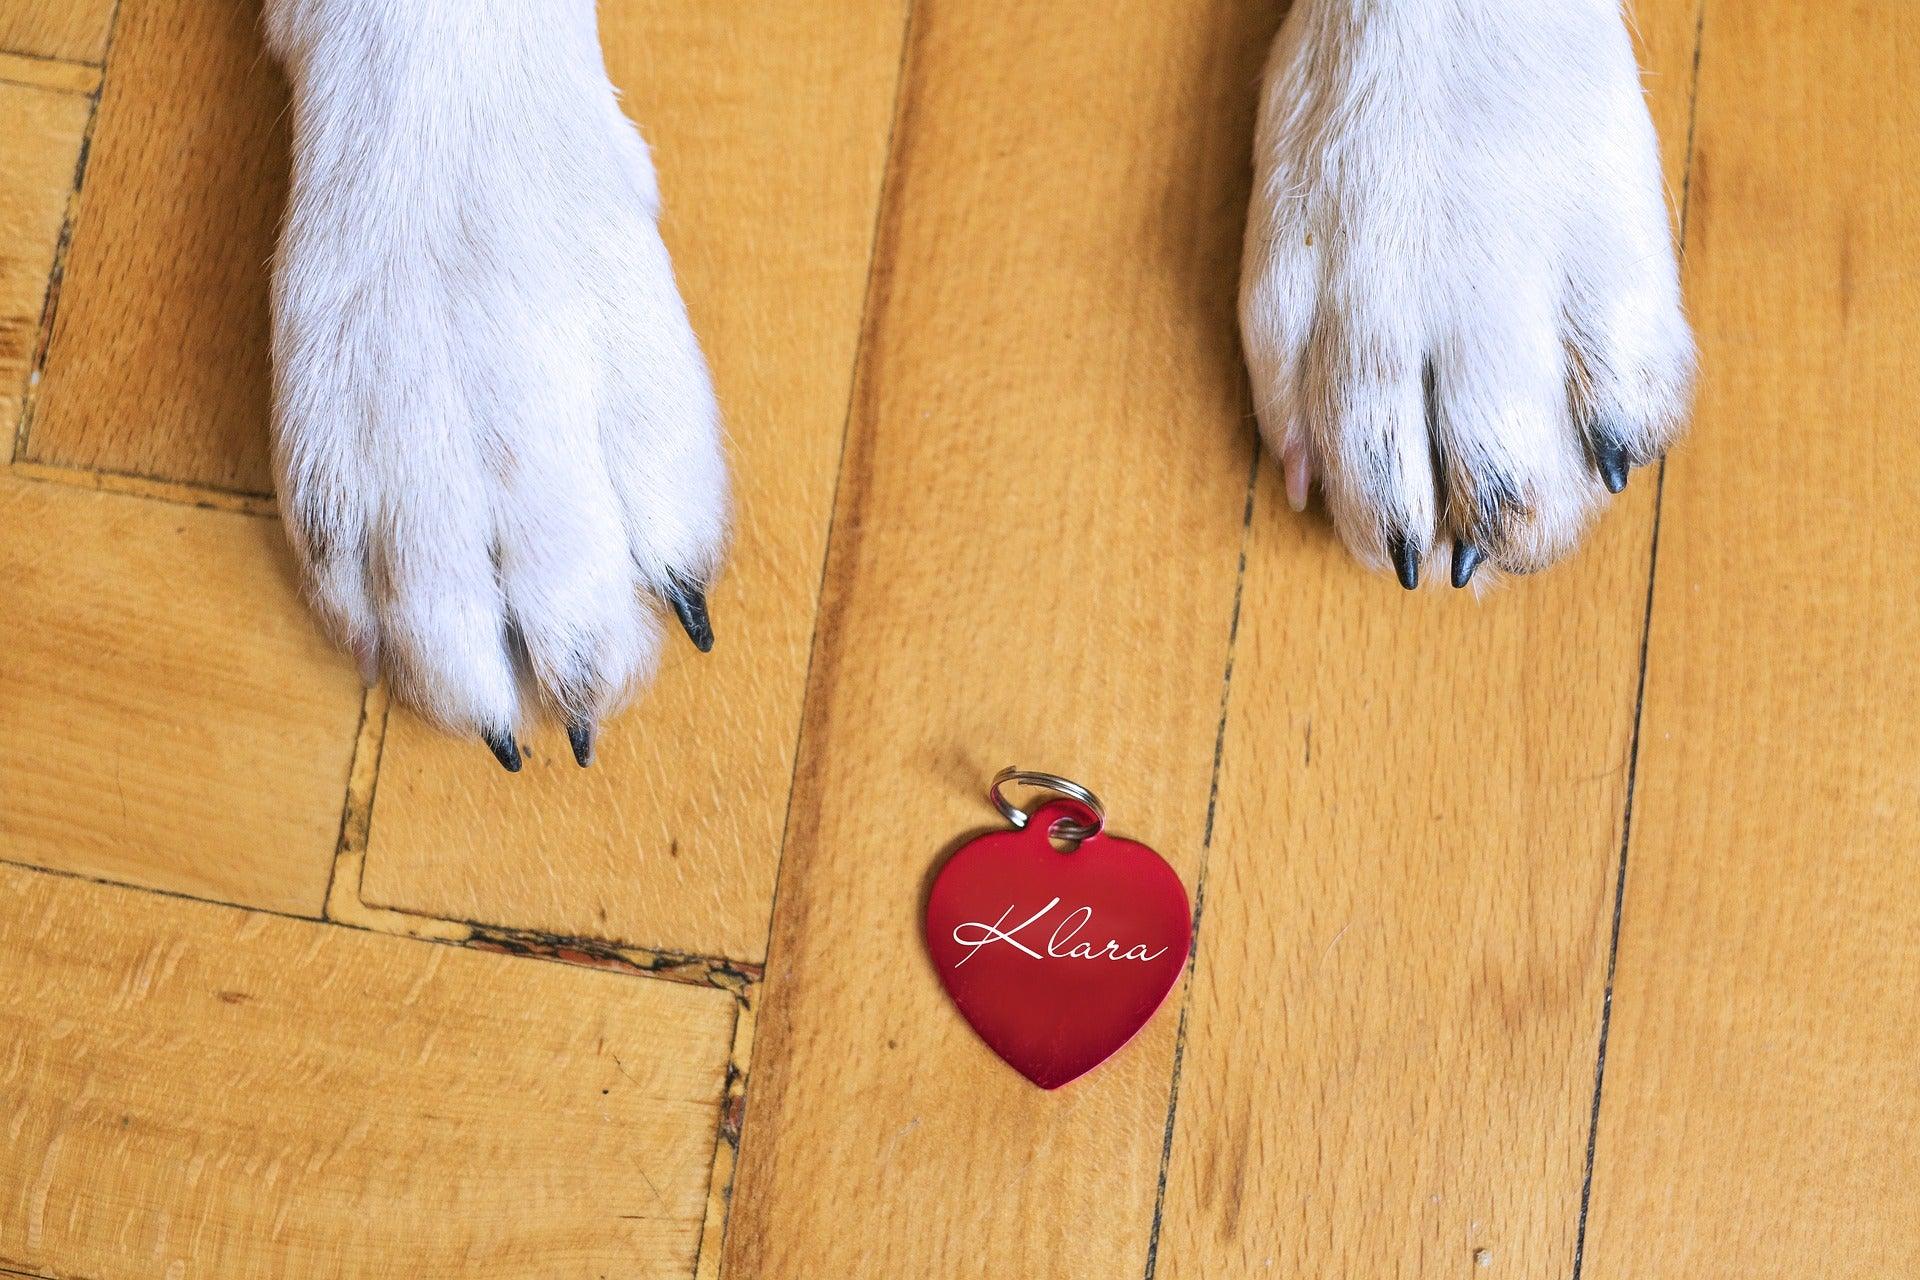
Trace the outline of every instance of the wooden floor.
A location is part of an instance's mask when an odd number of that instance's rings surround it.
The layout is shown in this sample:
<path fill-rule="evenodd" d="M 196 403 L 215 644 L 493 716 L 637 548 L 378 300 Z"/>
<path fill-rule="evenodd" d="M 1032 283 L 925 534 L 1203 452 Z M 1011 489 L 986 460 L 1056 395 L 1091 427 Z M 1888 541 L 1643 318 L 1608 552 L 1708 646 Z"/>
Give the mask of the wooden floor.
<path fill-rule="evenodd" d="M 951 0 L 605 0 L 607 58 L 656 147 L 676 264 L 726 406 L 743 518 L 710 658 L 673 646 L 656 687 L 583 773 L 548 729 L 518 778 L 362 689 L 301 608 L 268 490 L 265 266 L 286 184 L 285 89 L 260 49 L 250 0 L 0 0 L 0 555 L 0 1272 L 38 1276 L 773 1277 L 1891 1277 L 1920 1275 L 1920 890 L 1920 11 L 1904 0 L 1640 0 L 1636 19 L 1684 247 L 1705 378 L 1690 439 L 1620 499 L 1573 562 L 1479 601 L 1360 574 L 1318 516 L 1293 517 L 1253 437 L 1232 314 L 1256 73 L 1279 10 L 1236 0 L 1119 0 L 1096 6 Z M 1009 761 L 1071 773 L 1108 796 L 1115 828 L 1166 851 L 1199 908 L 1191 974 L 1128 1052 L 1058 1095 L 1038 1092 L 991 1057 L 948 1008 L 917 935 L 922 886 L 955 836 L 988 824 L 982 780 Z"/>

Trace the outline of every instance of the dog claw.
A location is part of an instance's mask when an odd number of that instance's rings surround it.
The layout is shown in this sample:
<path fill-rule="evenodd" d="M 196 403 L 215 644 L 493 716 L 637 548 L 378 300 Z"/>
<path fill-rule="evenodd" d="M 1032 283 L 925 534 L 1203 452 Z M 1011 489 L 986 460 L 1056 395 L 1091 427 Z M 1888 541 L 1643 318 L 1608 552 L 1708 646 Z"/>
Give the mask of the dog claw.
<path fill-rule="evenodd" d="M 1627 483 L 1629 466 L 1624 446 L 1611 442 L 1602 442 L 1595 445 L 1594 452 L 1596 466 L 1607 489 L 1614 494 L 1622 492 Z"/>
<path fill-rule="evenodd" d="M 664 594 L 696 649 L 703 653 L 709 652 L 715 643 L 705 593 L 700 587 L 673 576 Z"/>
<path fill-rule="evenodd" d="M 1479 565 L 1485 559 L 1485 553 L 1472 542 L 1457 542 L 1453 552 L 1451 571 L 1451 581 L 1454 588 L 1459 589 L 1467 585 Z"/>
<path fill-rule="evenodd" d="M 575 720 L 568 725 L 568 736 L 576 763 L 583 768 L 588 767 L 594 761 L 594 732 L 591 724 L 583 720 Z"/>
<path fill-rule="evenodd" d="M 1418 587 L 1420 573 L 1420 554 L 1405 534 L 1394 534 L 1390 540 L 1389 549 L 1400 584 L 1409 591 Z"/>
<path fill-rule="evenodd" d="M 523 763 L 515 737 L 510 730 L 500 730 L 485 736 L 484 741 L 504 769 L 510 773 L 518 773 Z"/>
<path fill-rule="evenodd" d="M 1281 457 L 1286 499 L 1291 510 L 1297 513 L 1305 510 L 1308 501 L 1311 482 L 1311 466 L 1305 444 L 1284 448 Z"/>

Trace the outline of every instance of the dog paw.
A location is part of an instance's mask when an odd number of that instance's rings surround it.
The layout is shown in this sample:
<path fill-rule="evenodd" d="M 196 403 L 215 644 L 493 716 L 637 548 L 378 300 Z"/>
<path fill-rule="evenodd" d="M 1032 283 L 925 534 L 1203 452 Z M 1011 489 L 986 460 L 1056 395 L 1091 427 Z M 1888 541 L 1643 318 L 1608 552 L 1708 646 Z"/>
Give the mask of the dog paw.
<path fill-rule="evenodd" d="M 652 670 L 663 611 L 673 612 L 702 651 L 713 643 L 704 596 L 721 559 L 727 520 L 727 483 L 714 393 L 656 225 L 657 193 L 647 148 L 614 104 L 588 14 L 539 31 L 444 39 L 407 21 L 375 38 L 328 23 L 276 33 L 295 88 L 295 159 L 291 199 L 274 272 L 274 447 L 280 507 L 316 611 L 371 679 L 384 674 L 398 698 L 449 730 L 481 737 L 509 771 L 520 767 L 518 735 L 540 705 L 563 723 L 580 764 L 590 761 L 597 727 Z"/>
<path fill-rule="evenodd" d="M 1454 586 L 1465 586 L 1482 562 L 1514 574 L 1539 569 L 1566 553 L 1630 469 L 1658 459 L 1679 432 L 1696 362 L 1682 308 L 1655 136 L 1621 16 L 1607 0 L 1560 0 L 1537 6 L 1378 6 L 1363 16 L 1321 0 L 1299 0 L 1277 39 L 1264 81 L 1241 293 L 1241 328 L 1263 437 L 1281 461 L 1290 505 L 1301 510 L 1316 478 L 1340 537 L 1358 559 L 1415 587 L 1425 567 L 1446 556 Z"/>

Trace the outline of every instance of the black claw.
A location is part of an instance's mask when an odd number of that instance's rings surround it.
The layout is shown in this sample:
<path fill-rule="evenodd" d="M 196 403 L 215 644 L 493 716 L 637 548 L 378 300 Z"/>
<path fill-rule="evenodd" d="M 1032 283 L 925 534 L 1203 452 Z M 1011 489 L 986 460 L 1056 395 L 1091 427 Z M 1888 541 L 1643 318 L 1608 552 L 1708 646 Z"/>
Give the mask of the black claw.
<path fill-rule="evenodd" d="M 1462 541 L 1456 543 L 1453 553 L 1451 572 L 1451 581 L 1454 588 L 1464 588 L 1471 579 L 1475 571 L 1485 557 L 1485 553 L 1471 542 Z"/>
<path fill-rule="evenodd" d="M 567 730 L 574 757 L 578 765 L 583 768 L 588 767 L 594 760 L 594 748 L 593 727 L 588 721 L 577 720 L 570 723 Z"/>
<path fill-rule="evenodd" d="M 1596 466 L 1608 490 L 1615 494 L 1621 493 L 1627 484 L 1629 465 L 1625 448 L 1619 444 L 1608 440 L 1595 443 L 1594 452 Z"/>
<path fill-rule="evenodd" d="M 514 736 L 510 730 L 500 730 L 485 736 L 484 741 L 504 769 L 511 773 L 520 771 L 522 763 L 520 752 Z"/>
<path fill-rule="evenodd" d="M 675 576 L 670 579 L 665 595 L 697 650 L 703 653 L 711 651 L 714 643 L 714 636 L 704 591 L 700 587 Z"/>
<path fill-rule="evenodd" d="M 1407 590 L 1413 590 L 1418 586 L 1420 574 L 1420 554 L 1406 535 L 1397 533 L 1389 540 L 1389 549 L 1400 584 Z"/>

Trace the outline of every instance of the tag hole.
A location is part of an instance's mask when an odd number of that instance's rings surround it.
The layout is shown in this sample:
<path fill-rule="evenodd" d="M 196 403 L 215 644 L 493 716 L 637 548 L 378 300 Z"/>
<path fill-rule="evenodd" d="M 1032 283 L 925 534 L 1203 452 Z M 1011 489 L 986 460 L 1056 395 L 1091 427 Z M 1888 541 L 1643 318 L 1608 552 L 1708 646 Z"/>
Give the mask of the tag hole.
<path fill-rule="evenodd" d="M 1083 842 L 1079 839 L 1065 837 L 1058 834 L 1062 827 L 1072 825 L 1070 820 L 1064 818 L 1057 821 L 1049 828 L 1048 841 L 1055 851 L 1063 854 L 1075 852 Z"/>

